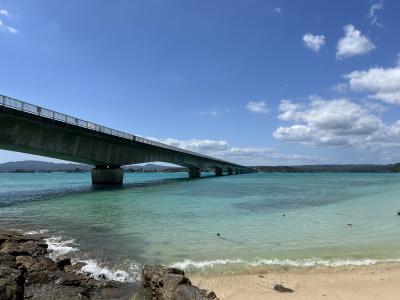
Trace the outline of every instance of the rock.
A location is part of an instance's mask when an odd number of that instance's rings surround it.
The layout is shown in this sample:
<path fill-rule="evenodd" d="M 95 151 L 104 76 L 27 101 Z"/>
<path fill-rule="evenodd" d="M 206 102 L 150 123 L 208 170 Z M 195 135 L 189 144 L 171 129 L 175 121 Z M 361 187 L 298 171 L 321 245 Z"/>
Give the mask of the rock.
<path fill-rule="evenodd" d="M 47 253 L 47 246 L 44 242 L 33 239 L 31 240 L 27 240 L 23 238 L 17 239 L 13 238 L 7 240 L 1 244 L 0 252 L 11 255 L 16 256 L 35 256 L 33 257 L 41 256 L 45 256 Z"/>
<path fill-rule="evenodd" d="M 52 272 L 58 270 L 57 266 L 54 261 L 48 258 L 44 257 L 19 256 L 18 256 L 17 255 L 16 260 L 17 265 L 19 268 L 23 268 L 27 270 L 27 280 L 26 285 L 38 283 L 50 283 L 49 274 Z"/>
<path fill-rule="evenodd" d="M 173 300 L 203 300 L 207 299 L 203 294 L 200 289 L 194 286 L 186 284 L 184 284 L 178 286 L 174 294 L 170 299 Z"/>
<path fill-rule="evenodd" d="M 86 288 L 82 287 L 69 286 L 65 286 L 54 284 L 35 284 L 26 288 L 25 293 L 25 299 L 36 300 L 52 299 L 63 300 L 86 300 L 90 299 L 89 296 L 89 292 Z"/>
<path fill-rule="evenodd" d="M 177 269 L 156 265 L 158 266 L 145 266 L 142 272 L 142 285 L 146 288 L 150 288 L 153 300 L 196 300 L 218 299 L 214 292 L 206 290 L 202 290 L 197 287 L 191 285 L 190 280 L 184 275 L 184 271 Z"/>
<path fill-rule="evenodd" d="M 6 266 L 12 268 L 16 268 L 16 258 L 14 256 L 7 254 L 0 253 L 0 266 Z"/>
<path fill-rule="evenodd" d="M 82 267 L 83 267 L 87 264 L 83 262 L 78 262 L 72 265 L 66 265 L 64 268 L 65 271 L 70 273 L 74 273 L 81 272 Z"/>
<path fill-rule="evenodd" d="M 202 290 L 200 290 L 203 296 L 207 299 L 218 299 L 215 293 L 215 292 L 208 290 L 200 289 Z"/>
<path fill-rule="evenodd" d="M 289 288 L 287 288 L 280 284 L 276 284 L 273 289 L 276 291 L 280 292 L 281 293 L 290 293 L 294 292 L 294 290 Z"/>
<path fill-rule="evenodd" d="M 70 266 L 71 264 L 71 259 L 69 258 L 58 258 L 57 260 L 56 258 L 56 262 L 55 260 L 57 266 L 60 270 L 64 270 L 66 266 Z"/>
<path fill-rule="evenodd" d="M 171 299 L 175 292 L 178 286 L 182 284 L 188 284 L 190 285 L 191 283 L 189 279 L 183 275 L 175 274 L 165 274 L 161 279 L 161 284 L 162 290 L 161 288 L 162 299 Z"/>
<path fill-rule="evenodd" d="M 23 299 L 24 293 L 24 274 L 23 270 L 14 269 L 9 267 L 4 266 L 0 266 L 0 300 L 18 300 Z"/>
<path fill-rule="evenodd" d="M 150 287 L 153 277 L 158 277 L 160 278 L 167 274 L 171 274 L 184 275 L 184 271 L 174 268 L 169 268 L 164 266 L 158 265 L 154 265 L 156 266 L 144 266 L 143 270 L 142 271 L 142 281 L 143 287 Z"/>
<path fill-rule="evenodd" d="M 58 271 L 50 272 L 48 274 L 48 282 L 51 283 L 68 286 L 78 286 L 82 285 L 82 280 L 83 278 L 77 274 L 68 273 L 60 270 L 56 270 Z"/>
<path fill-rule="evenodd" d="M 54 299 L 60 300 L 87 299 L 126 299 L 133 285 L 105 280 L 95 280 L 91 274 L 81 272 L 81 269 L 86 263 L 78 263 L 71 266 L 71 260 L 67 258 L 58 259 L 56 262 L 47 257 L 48 253 L 47 246 L 40 236 L 25 236 L 18 232 L 5 230 L 0 228 L 0 300 L 8 300 L 31 299 L 41 300 Z M 158 272 L 164 275 L 168 272 L 174 272 L 174 269 L 166 269 Z"/>

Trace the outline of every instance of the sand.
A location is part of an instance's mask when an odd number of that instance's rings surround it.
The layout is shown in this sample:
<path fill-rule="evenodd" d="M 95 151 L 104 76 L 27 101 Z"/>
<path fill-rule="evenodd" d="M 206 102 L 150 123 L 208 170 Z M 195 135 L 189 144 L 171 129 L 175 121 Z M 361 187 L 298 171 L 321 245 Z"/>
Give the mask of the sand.
<path fill-rule="evenodd" d="M 329 300 L 334 299 L 357 300 L 370 300 L 400 299 L 400 264 L 382 264 L 380 265 L 356 267 L 292 270 L 286 272 L 282 271 L 276 271 L 262 274 L 230 275 L 216 276 L 212 277 L 208 276 L 190 276 L 192 283 L 200 287 L 215 291 L 217 295 L 220 299 L 233 300 L 251 300 L 266 299 L 270 300 L 291 299 L 320 299 Z M 280 293 L 272 289 L 275 284 L 282 284 L 286 287 L 293 289 L 294 293 Z"/>

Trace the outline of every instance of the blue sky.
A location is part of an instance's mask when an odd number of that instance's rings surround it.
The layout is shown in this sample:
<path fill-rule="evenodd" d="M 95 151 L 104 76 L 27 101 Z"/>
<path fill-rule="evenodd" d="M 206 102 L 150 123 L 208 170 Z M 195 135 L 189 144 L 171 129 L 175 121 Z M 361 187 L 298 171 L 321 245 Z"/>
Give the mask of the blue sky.
<path fill-rule="evenodd" d="M 398 17 L 400 2 L 395 0 L 373 1 L 266 1 L 247 0 L 243 1 L 167 1 L 163 0 L 129 1 L 36 1 L 0 0 L 0 93 L 127 132 L 155 139 L 192 150 L 246 164 L 378 163 L 400 162 L 400 21 Z M 33 158 L 25 154 L 0 151 L 0 162 Z"/>

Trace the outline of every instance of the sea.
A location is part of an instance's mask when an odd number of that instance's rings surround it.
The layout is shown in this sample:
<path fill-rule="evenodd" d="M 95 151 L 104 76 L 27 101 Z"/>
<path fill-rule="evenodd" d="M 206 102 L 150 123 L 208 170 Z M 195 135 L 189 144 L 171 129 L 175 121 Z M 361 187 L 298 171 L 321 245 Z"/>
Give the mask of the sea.
<path fill-rule="evenodd" d="M 400 261 L 400 216 L 396 214 L 400 209 L 400 174 L 352 173 L 258 173 L 217 177 L 204 174 L 202 179 L 188 179 L 186 173 L 126 173 L 123 187 L 91 187 L 90 173 L 38 173 L 34 174 L 16 173 L 0 174 L 0 226 L 20 230 L 28 234 L 44 234 L 53 258 L 62 255 L 69 255 L 75 261 L 86 262 L 82 270 L 114 280 L 134 282 L 139 280 L 141 268 L 146 264 L 161 264 L 184 269 L 190 274 L 210 275 L 248 273 L 293 268 L 336 267 Z"/>

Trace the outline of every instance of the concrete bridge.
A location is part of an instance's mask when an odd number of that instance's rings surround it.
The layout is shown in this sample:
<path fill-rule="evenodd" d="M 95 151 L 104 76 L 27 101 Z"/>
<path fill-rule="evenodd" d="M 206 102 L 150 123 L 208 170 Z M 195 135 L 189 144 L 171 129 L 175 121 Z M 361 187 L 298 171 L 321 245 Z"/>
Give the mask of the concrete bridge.
<path fill-rule="evenodd" d="M 220 176 L 225 172 L 229 175 L 254 172 L 254 169 L 164 144 L 137 136 L 112 129 L 34 105 L 5 96 L 0 95 L 0 149 L 15 151 L 55 158 L 74 162 L 87 164 L 95 166 L 92 170 L 92 184 L 122 184 L 124 172 L 121 166 L 133 164 L 158 161 L 176 164 L 187 168 L 189 177 L 194 178 L 200 177 L 202 169 L 214 169 L 215 175 Z"/>

